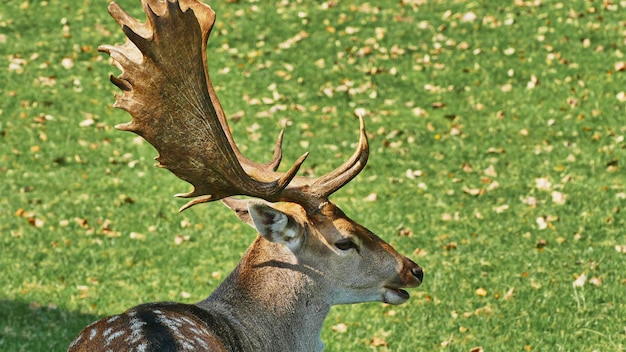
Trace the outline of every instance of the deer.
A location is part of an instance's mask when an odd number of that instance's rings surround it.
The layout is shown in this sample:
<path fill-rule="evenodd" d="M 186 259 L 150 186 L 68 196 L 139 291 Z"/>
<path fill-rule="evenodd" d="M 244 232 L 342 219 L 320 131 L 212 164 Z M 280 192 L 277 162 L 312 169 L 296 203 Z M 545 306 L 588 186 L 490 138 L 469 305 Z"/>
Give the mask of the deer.
<path fill-rule="evenodd" d="M 363 171 L 369 156 L 369 145 L 363 114 L 358 114 L 360 126 L 359 139 L 355 152 L 333 171 L 318 177 L 296 175 L 308 154 L 301 155 L 285 172 L 277 171 L 282 158 L 283 131 L 279 135 L 271 162 L 260 163 L 247 159 L 238 149 L 208 73 L 207 58 L 207 42 L 216 17 L 211 7 L 197 0 L 140 0 L 148 21 L 143 23 L 132 17 L 113 1 L 107 9 L 127 36 L 123 45 L 101 45 L 98 50 L 108 54 L 121 73 L 110 76 L 111 82 L 121 90 L 113 106 L 131 114 L 132 121 L 115 126 L 118 130 L 134 132 L 151 144 L 158 152 L 156 166 L 167 169 L 194 189 L 176 196 L 190 199 L 179 211 L 204 203 L 220 200 L 243 221 L 256 229 L 258 234 L 235 268 L 207 298 L 194 304 L 164 302 L 140 304 L 120 314 L 105 317 L 85 327 L 69 346 L 68 351 L 322 351 L 324 347 L 321 337 L 323 323 L 332 306 L 365 302 L 383 302 L 394 305 L 405 303 L 411 297 L 406 289 L 419 286 L 423 280 L 423 269 L 365 227 L 352 220 L 328 198 Z"/>

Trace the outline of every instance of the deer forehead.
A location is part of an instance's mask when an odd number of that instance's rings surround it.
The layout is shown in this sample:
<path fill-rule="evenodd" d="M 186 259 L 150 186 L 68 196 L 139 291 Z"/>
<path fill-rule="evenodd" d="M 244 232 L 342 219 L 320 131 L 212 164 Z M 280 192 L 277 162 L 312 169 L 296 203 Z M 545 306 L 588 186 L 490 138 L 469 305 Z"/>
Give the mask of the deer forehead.
<path fill-rule="evenodd" d="M 332 203 L 328 202 L 314 211 L 304 212 L 307 223 L 322 237 L 331 243 L 340 239 L 351 238 L 356 242 L 370 248 L 380 248 L 381 244 L 386 245 L 386 243 L 366 228 L 347 217 L 341 209 Z"/>

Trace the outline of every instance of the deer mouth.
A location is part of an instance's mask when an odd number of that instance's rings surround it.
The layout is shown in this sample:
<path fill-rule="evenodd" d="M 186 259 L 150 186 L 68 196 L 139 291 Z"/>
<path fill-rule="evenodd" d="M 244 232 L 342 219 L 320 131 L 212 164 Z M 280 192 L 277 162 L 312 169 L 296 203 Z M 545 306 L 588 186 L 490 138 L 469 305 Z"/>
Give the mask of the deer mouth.
<path fill-rule="evenodd" d="M 385 290 L 383 294 L 383 302 L 385 303 L 397 305 L 397 304 L 401 304 L 407 301 L 410 297 L 409 293 L 405 290 L 398 288 L 389 287 L 385 287 Z"/>

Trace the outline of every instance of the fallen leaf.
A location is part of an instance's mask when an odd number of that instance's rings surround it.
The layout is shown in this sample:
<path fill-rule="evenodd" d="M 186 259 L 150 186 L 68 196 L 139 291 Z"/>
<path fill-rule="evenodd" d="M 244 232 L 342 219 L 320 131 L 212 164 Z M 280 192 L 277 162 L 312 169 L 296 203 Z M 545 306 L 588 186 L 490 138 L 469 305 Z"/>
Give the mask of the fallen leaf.
<path fill-rule="evenodd" d="M 541 249 L 547 246 L 548 244 L 548 242 L 544 239 L 539 239 L 536 244 L 536 248 L 539 249 Z"/>
<path fill-rule="evenodd" d="M 387 342 L 384 339 L 376 337 L 373 337 L 370 343 L 371 346 L 376 347 L 387 346 Z"/>
<path fill-rule="evenodd" d="M 586 282 L 587 278 L 585 274 L 584 273 L 580 275 L 579 275 L 572 284 L 574 288 L 579 287 L 583 287 Z"/>
<path fill-rule="evenodd" d="M 510 288 L 506 293 L 504 297 L 504 299 L 509 300 L 507 299 L 512 299 L 514 296 L 515 288 Z"/>
<path fill-rule="evenodd" d="M 490 154 L 501 154 L 505 153 L 505 149 L 501 147 L 495 148 L 496 147 L 491 147 L 487 149 L 487 153 Z"/>
<path fill-rule="evenodd" d="M 188 241 L 190 240 L 190 236 L 188 235 L 183 236 L 181 235 L 177 235 L 174 237 L 174 241 L 175 245 L 179 245 L 186 241 Z"/>
<path fill-rule="evenodd" d="M 418 257 L 422 257 L 427 255 L 427 251 L 421 248 L 417 248 L 413 251 L 413 255 L 417 256 Z"/>
<path fill-rule="evenodd" d="M 335 332 L 340 333 L 344 333 L 347 332 L 348 328 L 346 324 L 342 323 L 340 323 L 338 324 L 334 325 L 330 328 Z"/>
<path fill-rule="evenodd" d="M 486 296 L 488 292 L 483 288 L 479 288 L 475 290 L 475 294 L 479 296 L 484 297 Z"/>
<path fill-rule="evenodd" d="M 493 165 L 491 165 L 483 171 L 486 176 L 493 177 L 497 177 L 498 175 L 498 174 L 495 169 Z"/>
<path fill-rule="evenodd" d="M 383 314 L 386 316 L 394 316 L 396 315 L 396 311 L 392 309 L 392 310 L 387 311 Z"/>
<path fill-rule="evenodd" d="M 494 208 L 494 211 L 497 213 L 502 213 L 509 209 L 509 205 L 507 204 L 505 204 Z"/>
<path fill-rule="evenodd" d="M 546 178 L 542 178 L 536 178 L 535 181 L 536 188 L 541 191 L 550 191 L 552 186 L 551 182 Z"/>
<path fill-rule="evenodd" d="M 463 191 L 463 192 L 469 195 L 474 196 L 479 196 L 483 194 L 484 194 L 484 189 L 474 188 L 465 188 L 464 186 Z"/>
<path fill-rule="evenodd" d="M 412 113 L 417 116 L 424 117 L 428 116 L 429 115 L 427 111 L 424 109 L 420 107 L 417 107 L 412 109 Z"/>
<path fill-rule="evenodd" d="M 443 246 L 443 249 L 447 251 L 452 250 L 458 249 L 457 248 L 458 246 L 456 242 L 449 242 Z"/>
<path fill-rule="evenodd" d="M 589 281 L 590 284 L 594 286 L 598 287 L 602 285 L 602 278 L 598 277 L 592 277 Z"/>
<path fill-rule="evenodd" d="M 413 236 L 413 232 L 412 229 L 408 228 L 405 228 L 401 227 L 398 232 L 398 235 L 404 237 L 411 237 Z"/>
<path fill-rule="evenodd" d="M 374 202 L 378 200 L 378 197 L 376 193 L 371 193 L 362 200 L 369 202 Z"/>
<path fill-rule="evenodd" d="M 538 217 L 537 219 L 536 217 L 536 222 L 540 230 L 546 229 L 548 227 L 548 223 L 546 221 L 544 217 Z"/>
<path fill-rule="evenodd" d="M 536 198 L 532 196 L 529 196 L 524 199 L 521 201 L 525 204 L 532 207 L 536 207 L 537 203 L 537 199 Z"/>
<path fill-rule="evenodd" d="M 417 177 L 419 177 L 423 176 L 423 172 L 419 170 L 415 170 L 407 169 L 405 175 L 406 173 L 406 177 L 410 179 L 414 179 Z"/>
<path fill-rule="evenodd" d="M 134 232 L 130 232 L 130 235 L 129 235 L 131 239 L 137 239 L 142 240 L 146 238 L 145 234 Z"/>
<path fill-rule="evenodd" d="M 476 20 L 477 19 L 477 15 L 473 12 L 470 11 L 462 15 L 461 20 L 461 21 L 466 22 L 472 22 Z"/>
<path fill-rule="evenodd" d="M 567 195 L 563 193 L 557 191 L 553 191 L 551 194 L 552 198 L 552 202 L 558 205 L 562 205 L 566 203 L 567 197 Z"/>

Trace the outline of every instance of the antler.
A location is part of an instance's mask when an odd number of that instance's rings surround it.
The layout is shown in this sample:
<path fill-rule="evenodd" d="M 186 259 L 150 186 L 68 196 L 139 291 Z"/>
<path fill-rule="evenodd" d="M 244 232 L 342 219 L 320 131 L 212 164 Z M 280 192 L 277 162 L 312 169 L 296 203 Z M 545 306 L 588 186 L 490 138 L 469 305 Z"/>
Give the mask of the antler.
<path fill-rule="evenodd" d="M 273 160 L 266 164 L 259 164 L 244 157 L 236 146 L 207 71 L 206 44 L 215 20 L 215 13 L 210 7 L 195 0 L 141 0 L 147 19 L 147 23 L 139 23 L 114 2 L 109 5 L 109 13 L 122 27 L 127 39 L 123 45 L 116 46 L 102 45 L 99 50 L 108 53 L 121 72 L 119 76 L 111 76 L 111 81 L 123 91 L 117 96 L 114 106 L 131 113 L 132 121 L 115 127 L 121 130 L 137 133 L 155 147 L 159 153 L 157 166 L 166 168 L 194 186 L 192 192 L 176 195 L 185 198 L 195 198 L 182 207 L 181 211 L 194 205 L 237 195 L 246 195 L 271 201 L 292 201 L 307 207 L 316 207 L 327 200 L 328 196 L 354 178 L 364 167 L 369 154 L 363 119 L 360 115 L 361 135 L 358 147 L 353 156 L 341 166 L 327 175 L 314 179 L 295 176 L 308 154 L 301 156 L 286 173 L 276 172 L 282 157 L 282 131 L 275 146 Z"/>

